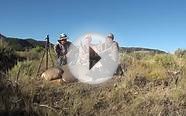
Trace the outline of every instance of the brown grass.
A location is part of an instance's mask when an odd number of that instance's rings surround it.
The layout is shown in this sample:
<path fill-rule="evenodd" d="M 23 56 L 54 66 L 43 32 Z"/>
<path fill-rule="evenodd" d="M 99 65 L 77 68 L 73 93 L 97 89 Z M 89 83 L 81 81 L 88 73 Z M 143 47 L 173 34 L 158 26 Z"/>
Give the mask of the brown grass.
<path fill-rule="evenodd" d="M 185 67 L 186 60 L 185 58 L 181 58 L 174 55 L 166 54 L 161 54 L 141 55 L 144 57 L 137 56 L 133 54 L 126 54 L 121 56 L 121 61 L 123 69 L 126 69 L 123 76 L 114 76 L 112 80 L 100 85 L 89 85 L 77 82 L 73 83 L 63 83 L 59 85 L 53 83 L 45 82 L 33 76 L 36 67 L 38 63 L 38 60 L 34 61 L 29 61 L 24 63 L 20 63 L 11 70 L 9 78 L 11 81 L 9 88 L 7 79 L 2 81 L 1 88 L 7 88 L 11 90 L 4 91 L 0 91 L 6 102 L 0 101 L 1 107 L 0 112 L 5 112 L 22 111 L 24 115 L 48 115 L 52 116 L 61 115 L 61 116 L 66 115 L 99 115 L 103 116 L 114 115 L 137 115 L 141 116 L 148 115 L 158 115 L 162 116 L 167 115 L 186 115 L 186 74 L 186 65 Z M 18 80 L 16 80 L 17 71 L 20 64 L 24 65 L 25 67 L 21 72 Z M 11 99 L 5 99 L 7 98 L 13 98 Z"/>

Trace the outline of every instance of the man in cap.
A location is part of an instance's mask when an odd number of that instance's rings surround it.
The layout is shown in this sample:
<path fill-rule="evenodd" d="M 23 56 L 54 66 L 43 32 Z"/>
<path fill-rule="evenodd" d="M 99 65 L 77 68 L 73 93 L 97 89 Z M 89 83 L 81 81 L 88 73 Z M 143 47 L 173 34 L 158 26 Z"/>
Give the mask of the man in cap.
<path fill-rule="evenodd" d="M 101 46 L 101 50 L 99 50 L 103 53 L 107 53 L 105 54 L 117 51 L 119 51 L 119 46 L 117 42 L 115 41 L 114 40 L 114 35 L 111 33 L 109 33 L 106 37 L 105 41 Z"/>
<path fill-rule="evenodd" d="M 101 52 L 104 53 L 108 53 L 112 52 L 116 53 L 119 52 L 119 47 L 118 42 L 114 41 L 114 35 L 111 33 L 110 33 L 106 36 L 106 40 L 104 44 L 102 44 L 101 48 Z M 119 62 L 118 60 L 117 62 L 117 58 L 118 58 L 117 54 L 116 54 L 111 58 L 119 64 L 117 69 L 115 75 L 122 75 L 123 73 L 121 66 Z M 118 52 L 115 52 L 116 51 Z"/>
<path fill-rule="evenodd" d="M 64 34 L 60 34 L 60 37 L 58 41 L 58 44 L 54 46 L 54 50 L 57 55 L 57 59 L 58 57 L 57 61 L 57 65 L 60 66 L 67 64 L 67 55 L 69 48 L 71 44 L 72 43 L 68 41 L 68 36 L 67 35 L 63 33 Z"/>

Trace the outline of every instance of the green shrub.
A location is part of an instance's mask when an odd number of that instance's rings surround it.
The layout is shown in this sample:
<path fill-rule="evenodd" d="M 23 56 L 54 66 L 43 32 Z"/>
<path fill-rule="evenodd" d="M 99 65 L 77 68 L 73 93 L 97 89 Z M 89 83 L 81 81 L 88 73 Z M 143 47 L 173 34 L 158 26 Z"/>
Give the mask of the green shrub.
<path fill-rule="evenodd" d="M 1 46 L 0 51 L 0 71 L 5 71 L 9 69 L 15 65 L 18 59 L 18 57 L 15 52 L 15 51 L 9 48 L 2 48 Z"/>
<path fill-rule="evenodd" d="M 44 51 L 44 48 L 39 46 L 36 47 L 32 49 L 28 52 L 28 56 L 29 60 L 34 60 L 37 59 L 35 60 L 40 59 L 41 55 Z"/>
<path fill-rule="evenodd" d="M 12 68 L 13 69 L 9 71 L 10 74 L 12 78 L 14 78 L 15 81 L 16 77 L 18 77 L 18 76 L 22 78 L 20 79 L 29 79 L 31 76 L 33 78 L 35 75 L 37 67 L 37 63 L 34 61 L 26 61 L 22 62 L 18 62 L 17 65 L 16 65 Z M 19 71 L 19 76 L 18 74 Z"/>
<path fill-rule="evenodd" d="M 30 51 L 39 53 L 45 50 L 44 49 L 44 48 L 40 46 L 37 46 Z"/>
<path fill-rule="evenodd" d="M 22 51 L 16 52 L 21 56 L 27 58 L 29 60 L 39 60 L 40 59 L 42 54 L 43 54 L 44 50 L 44 48 L 39 46 L 36 47 L 31 49 L 27 51 Z"/>
<path fill-rule="evenodd" d="M 156 63 L 157 63 L 162 66 L 166 68 L 175 67 L 176 65 L 176 63 L 173 56 L 169 54 L 163 54 L 159 55 L 156 55 L 154 59 Z"/>

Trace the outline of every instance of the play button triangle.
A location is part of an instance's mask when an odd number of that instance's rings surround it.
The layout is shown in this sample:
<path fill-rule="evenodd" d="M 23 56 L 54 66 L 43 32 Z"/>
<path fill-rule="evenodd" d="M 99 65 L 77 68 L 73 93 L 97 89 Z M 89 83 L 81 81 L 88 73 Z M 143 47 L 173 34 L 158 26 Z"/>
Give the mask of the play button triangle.
<path fill-rule="evenodd" d="M 89 48 L 89 69 L 90 71 L 92 67 L 98 62 L 100 62 L 98 61 L 102 58 L 90 47 Z"/>

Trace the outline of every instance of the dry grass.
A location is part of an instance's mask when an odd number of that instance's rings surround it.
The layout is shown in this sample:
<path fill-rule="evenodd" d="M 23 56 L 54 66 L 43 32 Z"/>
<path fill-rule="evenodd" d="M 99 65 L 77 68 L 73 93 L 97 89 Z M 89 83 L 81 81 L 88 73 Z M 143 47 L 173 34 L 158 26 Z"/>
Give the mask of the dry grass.
<path fill-rule="evenodd" d="M 62 115 L 99 115 L 103 116 L 114 115 L 158 115 L 162 116 L 167 115 L 186 115 L 186 84 L 185 86 L 186 80 L 186 59 L 183 57 L 181 58 L 174 55 L 166 54 L 147 54 L 143 55 L 127 54 L 123 54 L 121 58 L 122 66 L 126 73 L 122 76 L 116 76 L 111 80 L 101 85 L 89 85 L 77 82 L 72 83 L 57 85 L 53 83 L 44 82 L 39 79 L 34 77 L 34 73 L 38 64 L 38 60 L 23 62 L 14 67 L 10 72 L 9 79 L 13 82 L 9 85 L 14 87 L 9 88 L 7 80 L 3 80 L 1 86 L 4 86 L 0 88 L 8 88 L 7 93 L 0 91 L 0 92 L 7 103 L 1 101 L 1 107 L 0 111 L 5 112 L 22 111 L 23 115 L 47 115 L 51 116 Z M 21 71 L 18 79 L 16 78 L 20 65 L 25 67 Z M 9 97 L 6 98 L 11 98 L 13 99 L 6 99 L 5 95 Z"/>

